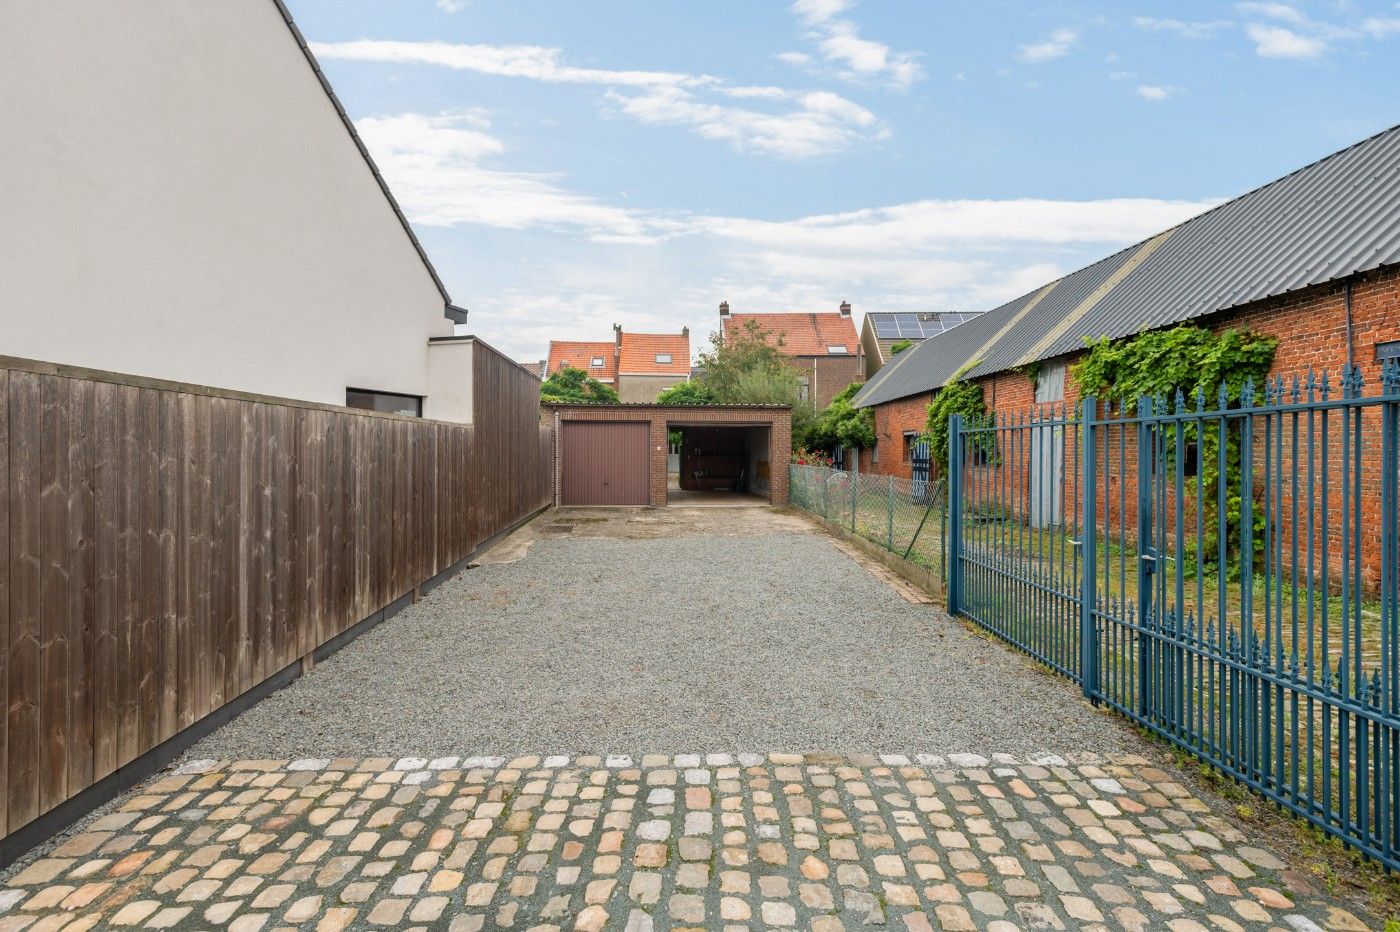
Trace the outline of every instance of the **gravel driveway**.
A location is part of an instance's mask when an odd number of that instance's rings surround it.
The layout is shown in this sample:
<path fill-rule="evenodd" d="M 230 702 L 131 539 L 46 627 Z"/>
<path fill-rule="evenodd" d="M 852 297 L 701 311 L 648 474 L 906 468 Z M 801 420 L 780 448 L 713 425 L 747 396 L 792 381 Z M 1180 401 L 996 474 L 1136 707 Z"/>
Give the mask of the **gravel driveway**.
<path fill-rule="evenodd" d="M 1067 682 L 1043 672 L 1010 648 L 975 635 L 933 606 L 912 604 L 805 522 L 766 511 L 696 516 L 635 512 L 565 521 L 554 511 L 503 550 L 513 562 L 486 563 L 452 580 L 194 747 L 190 757 L 253 758 L 608 752 L 772 751 L 1037 753 L 1112 752 L 1138 748 L 1135 738 L 1114 720 L 1091 709 Z"/>

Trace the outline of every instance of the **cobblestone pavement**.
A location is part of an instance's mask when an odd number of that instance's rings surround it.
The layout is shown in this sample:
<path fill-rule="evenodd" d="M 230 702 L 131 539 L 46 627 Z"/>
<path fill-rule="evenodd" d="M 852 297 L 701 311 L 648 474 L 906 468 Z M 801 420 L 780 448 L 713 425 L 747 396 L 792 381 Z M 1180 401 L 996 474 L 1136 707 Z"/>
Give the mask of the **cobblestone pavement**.
<path fill-rule="evenodd" d="M 1170 775 L 1139 756 L 987 760 L 973 755 L 882 757 L 699 754 L 674 756 L 477 758 L 192 762 L 155 780 L 10 879 L 0 891 L 0 930 L 114 927 L 263 929 L 432 928 L 452 929 L 853 929 L 871 925 L 899 929 L 1364 929 L 1368 926 L 1321 895 L 1304 876 L 1218 818 Z"/>

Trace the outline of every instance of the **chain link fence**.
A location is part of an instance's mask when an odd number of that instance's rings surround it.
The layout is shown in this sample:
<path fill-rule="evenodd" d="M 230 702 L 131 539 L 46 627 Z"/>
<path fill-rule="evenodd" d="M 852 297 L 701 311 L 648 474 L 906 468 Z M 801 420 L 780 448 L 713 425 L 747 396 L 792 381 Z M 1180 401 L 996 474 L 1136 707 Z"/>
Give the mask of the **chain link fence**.
<path fill-rule="evenodd" d="M 946 557 L 945 536 L 947 516 L 946 490 L 943 482 L 915 481 L 894 476 L 861 474 L 835 469 L 812 466 L 790 465 L 790 499 L 792 504 L 849 530 L 946 579 Z"/>

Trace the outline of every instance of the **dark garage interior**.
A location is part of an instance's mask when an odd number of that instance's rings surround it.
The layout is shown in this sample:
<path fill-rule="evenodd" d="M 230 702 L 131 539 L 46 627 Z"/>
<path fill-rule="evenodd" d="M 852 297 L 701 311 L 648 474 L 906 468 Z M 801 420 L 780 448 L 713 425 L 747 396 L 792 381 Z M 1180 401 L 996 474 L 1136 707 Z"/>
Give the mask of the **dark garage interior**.
<path fill-rule="evenodd" d="M 668 476 L 668 497 L 671 504 L 695 504 L 703 502 L 739 504 L 749 501 L 756 503 L 767 501 L 770 494 L 770 428 L 766 426 L 691 426 L 668 424 L 668 431 L 673 439 L 679 434 L 678 456 L 671 458 L 678 468 L 675 474 Z"/>

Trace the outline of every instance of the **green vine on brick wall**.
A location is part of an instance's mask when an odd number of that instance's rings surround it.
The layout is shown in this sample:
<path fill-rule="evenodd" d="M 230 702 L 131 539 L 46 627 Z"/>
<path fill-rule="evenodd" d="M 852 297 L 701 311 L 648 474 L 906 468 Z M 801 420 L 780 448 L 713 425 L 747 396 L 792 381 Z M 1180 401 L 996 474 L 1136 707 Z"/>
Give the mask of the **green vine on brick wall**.
<path fill-rule="evenodd" d="M 963 378 L 971 364 L 956 373 L 951 381 L 940 389 L 929 406 L 926 430 L 932 458 L 939 466 L 941 475 L 947 475 L 949 447 L 948 418 L 953 414 L 961 414 L 964 424 L 969 426 L 984 424 L 989 418 L 981 385 Z M 977 434 L 972 441 L 973 453 L 988 457 L 993 453 L 991 434 Z"/>
<path fill-rule="evenodd" d="M 1090 343 L 1087 355 L 1070 370 L 1082 397 L 1117 399 L 1124 410 L 1132 410 L 1140 397 L 1154 398 L 1173 412 L 1179 403 L 1185 410 L 1217 410 L 1223 398 L 1226 405 L 1237 405 L 1246 385 L 1262 386 L 1273 363 L 1278 340 L 1246 330 L 1227 330 L 1218 334 L 1197 326 L 1183 324 L 1166 330 L 1152 331 L 1114 342 L 1104 338 Z M 1188 420 L 1181 425 L 1183 450 L 1189 444 L 1196 444 L 1196 463 L 1201 475 L 1206 537 L 1200 544 L 1207 562 L 1215 562 L 1218 545 L 1216 512 L 1221 478 L 1219 462 L 1220 443 L 1219 422 L 1207 419 L 1202 430 Z M 1240 438 L 1238 430 L 1227 430 L 1225 438 L 1225 467 L 1227 562 L 1237 569 L 1240 550 L 1241 499 L 1240 494 Z M 1176 426 L 1162 425 L 1168 466 L 1175 464 Z M 1254 551 L 1262 551 L 1262 527 L 1255 523 Z M 1186 492 L 1193 491 L 1195 483 L 1188 479 Z"/>

